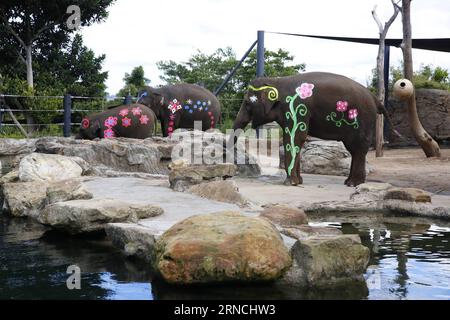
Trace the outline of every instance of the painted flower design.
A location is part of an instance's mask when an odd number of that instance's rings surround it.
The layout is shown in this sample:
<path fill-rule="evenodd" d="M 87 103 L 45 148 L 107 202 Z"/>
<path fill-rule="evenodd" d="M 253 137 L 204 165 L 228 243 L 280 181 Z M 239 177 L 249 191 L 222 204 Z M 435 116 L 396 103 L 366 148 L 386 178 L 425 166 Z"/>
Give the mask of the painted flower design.
<path fill-rule="evenodd" d="M 348 106 L 348 102 L 346 101 L 338 101 L 336 105 L 336 110 L 340 112 L 344 112 L 347 111 Z"/>
<path fill-rule="evenodd" d="M 138 116 L 141 115 L 142 111 L 140 107 L 133 107 L 131 111 L 134 116 Z"/>
<path fill-rule="evenodd" d="M 169 116 L 170 121 L 171 120 L 175 120 L 175 118 L 176 116 L 172 114 L 172 115 Z"/>
<path fill-rule="evenodd" d="M 105 127 L 106 127 L 110 128 L 115 126 L 116 124 L 117 126 L 117 121 L 118 121 L 117 117 L 113 117 L 111 116 L 107 118 L 104 123 Z"/>
<path fill-rule="evenodd" d="M 125 117 L 129 114 L 129 110 L 127 109 L 122 109 L 119 113 L 120 116 Z"/>
<path fill-rule="evenodd" d="M 296 89 L 297 94 L 299 95 L 301 99 L 305 99 L 312 96 L 313 94 L 314 84 L 306 83 L 302 83 L 301 86 Z"/>
<path fill-rule="evenodd" d="M 131 119 L 127 117 L 126 117 L 122 119 L 122 125 L 123 127 L 127 127 L 131 126 Z"/>
<path fill-rule="evenodd" d="M 182 109 L 182 107 L 180 103 L 179 103 L 177 99 L 173 99 L 169 104 L 168 108 L 173 114 L 177 112 L 178 110 Z"/>
<path fill-rule="evenodd" d="M 348 113 L 349 120 L 350 119 L 356 119 L 358 115 L 358 113 L 357 109 L 350 109 Z"/>
<path fill-rule="evenodd" d="M 84 118 L 81 123 L 82 127 L 85 129 L 89 128 L 90 124 L 90 123 L 89 119 L 85 118 Z"/>
<path fill-rule="evenodd" d="M 143 125 L 148 123 L 149 121 L 149 119 L 147 115 L 142 115 L 139 120 L 141 125 L 142 123 Z"/>
<path fill-rule="evenodd" d="M 108 139 L 110 138 L 114 138 L 115 136 L 114 131 L 110 128 L 106 129 L 108 130 L 104 130 L 104 138 Z"/>
<path fill-rule="evenodd" d="M 249 98 L 252 103 L 253 103 L 257 102 L 258 99 L 256 95 L 254 95 Z"/>

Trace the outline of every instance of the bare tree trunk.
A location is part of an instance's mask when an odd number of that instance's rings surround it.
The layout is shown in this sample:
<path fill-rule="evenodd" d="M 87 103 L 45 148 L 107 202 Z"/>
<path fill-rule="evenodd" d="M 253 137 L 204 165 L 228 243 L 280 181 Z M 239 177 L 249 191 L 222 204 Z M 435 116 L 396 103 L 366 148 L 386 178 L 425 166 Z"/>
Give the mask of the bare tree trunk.
<path fill-rule="evenodd" d="M 395 20 L 400 10 L 399 5 L 392 0 L 391 1 L 394 8 L 394 12 L 390 19 L 383 26 L 378 17 L 376 13 L 376 5 L 372 11 L 373 17 L 378 26 L 379 30 L 379 39 L 380 37 L 377 59 L 377 97 L 380 102 L 384 105 L 385 100 L 384 63 L 385 55 L 385 40 L 389 29 L 392 24 Z M 384 118 L 382 114 L 377 114 L 376 127 L 376 157 L 383 157 L 383 146 L 384 138 L 383 134 L 384 128 Z"/>
<path fill-rule="evenodd" d="M 26 63 L 27 79 L 27 83 L 30 88 L 33 88 L 34 86 L 33 72 L 32 63 L 32 45 L 30 44 L 25 47 L 26 55 Z"/>
<path fill-rule="evenodd" d="M 407 102 L 408 108 L 408 116 L 411 129 L 416 140 L 423 150 L 427 157 L 441 157 L 439 146 L 435 140 L 426 132 L 421 123 L 417 113 L 415 91 Z M 403 41 L 401 47 L 403 52 L 404 64 L 404 75 L 407 80 L 413 81 L 413 72 L 412 49 L 412 32 L 410 14 L 410 10 L 411 0 L 402 0 L 402 11 L 403 33 Z"/>

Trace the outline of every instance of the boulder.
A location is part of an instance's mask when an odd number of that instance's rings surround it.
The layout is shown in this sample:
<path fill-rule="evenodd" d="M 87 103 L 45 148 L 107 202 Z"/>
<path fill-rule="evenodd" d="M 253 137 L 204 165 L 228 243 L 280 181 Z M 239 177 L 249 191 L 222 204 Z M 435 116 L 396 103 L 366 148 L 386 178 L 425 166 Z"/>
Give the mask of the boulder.
<path fill-rule="evenodd" d="M 302 173 L 327 175 L 348 176 L 350 171 L 351 163 L 351 155 L 344 146 L 342 142 L 327 140 L 323 140 L 308 138 L 301 150 L 300 157 L 301 155 L 300 169 Z M 280 150 L 280 168 L 284 168 L 284 149 L 281 145 Z M 371 171 L 367 164 L 366 169 L 367 174 Z"/>
<path fill-rule="evenodd" d="M 293 226 L 282 228 L 281 233 L 289 237 L 299 240 L 304 240 L 320 236 L 321 237 L 331 237 L 339 235 L 342 235 L 342 231 L 336 228 L 326 227 L 312 226 L 305 224 L 306 225 Z"/>
<path fill-rule="evenodd" d="M 291 253 L 298 266 L 297 272 L 299 277 L 297 281 L 308 286 L 328 286 L 333 283 L 347 279 L 356 279 L 361 278 L 368 264 L 370 255 L 370 250 L 366 247 L 362 245 L 358 235 L 335 235 L 337 236 L 316 237 L 304 240 L 298 240 L 291 249 Z"/>
<path fill-rule="evenodd" d="M 392 188 L 388 190 L 387 191 L 384 197 L 385 200 L 400 200 L 412 202 L 431 202 L 431 197 L 429 193 L 420 189 L 412 188 Z"/>
<path fill-rule="evenodd" d="M 104 230 L 107 223 L 122 222 L 136 222 L 140 219 L 149 218 L 163 214 L 163 209 L 154 205 L 132 203 L 111 199 L 92 199 L 90 200 L 76 200 L 51 204 L 45 207 L 43 211 L 39 213 L 37 220 L 41 223 L 71 234 L 86 233 Z"/>
<path fill-rule="evenodd" d="M 203 215 L 193 216 L 174 225 L 157 240 L 155 254 L 155 268 L 167 282 L 177 284 L 205 283 L 231 281 L 268 281 L 278 279 L 291 266 L 291 258 L 278 232 L 272 224 L 264 219 L 253 217 L 247 217 L 235 212 L 225 212 Z"/>
<path fill-rule="evenodd" d="M 50 154 L 33 153 L 26 156 L 20 161 L 19 168 L 19 179 L 24 182 L 39 181 L 57 181 L 71 179 L 80 177 L 83 173 L 83 165 L 86 169 L 89 166 L 80 158 L 67 157 L 63 156 Z M 79 163 L 83 163 L 81 167 Z"/>
<path fill-rule="evenodd" d="M 176 191 L 184 191 L 193 185 L 212 180 L 221 180 L 232 177 L 236 174 L 236 166 L 232 164 L 215 164 L 211 165 L 180 165 L 172 166 L 169 176 L 170 187 Z"/>
<path fill-rule="evenodd" d="M 255 177 L 261 175 L 261 169 L 257 161 L 256 157 L 249 153 L 248 148 L 246 148 L 245 139 L 239 139 L 234 147 L 230 142 L 230 137 L 225 135 L 217 130 L 209 132 L 205 132 L 196 130 L 190 131 L 178 130 L 169 138 L 177 144 L 172 155 L 172 161 L 182 159 L 190 164 L 209 164 L 234 163 L 237 167 L 237 174 L 241 177 Z"/>
<path fill-rule="evenodd" d="M 260 216 L 269 220 L 273 223 L 282 226 L 290 226 L 303 225 L 308 223 L 308 219 L 305 213 L 302 209 L 295 208 L 284 205 L 272 205 L 274 206 L 269 206 L 264 209 L 260 214 Z"/>
<path fill-rule="evenodd" d="M 28 154 L 34 152 L 36 148 L 36 139 L 0 139 L 0 158 L 3 156 L 10 156 L 24 154 Z"/>
<path fill-rule="evenodd" d="M 239 193 L 239 189 L 237 185 L 234 181 L 229 180 L 221 181 L 217 181 L 207 182 L 195 185 L 188 189 L 188 192 L 194 194 L 201 196 L 201 197 L 222 202 L 237 204 L 241 206 L 248 204 L 248 200 L 247 200 Z"/>
<path fill-rule="evenodd" d="M 83 199 L 92 199 L 92 194 L 86 190 L 82 184 L 83 180 L 75 179 L 76 180 L 55 181 L 57 182 L 41 181 L 22 182 L 10 183 L 4 183 L 2 187 L 3 199 L 3 206 L 12 216 L 25 216 L 36 217 L 45 206 L 56 202 Z"/>
<path fill-rule="evenodd" d="M 115 247 L 120 249 L 126 256 L 136 256 L 148 262 L 152 262 L 154 257 L 155 237 L 148 228 L 136 224 L 128 223 L 110 223 L 106 225 L 105 230 L 108 237 L 112 242 Z"/>

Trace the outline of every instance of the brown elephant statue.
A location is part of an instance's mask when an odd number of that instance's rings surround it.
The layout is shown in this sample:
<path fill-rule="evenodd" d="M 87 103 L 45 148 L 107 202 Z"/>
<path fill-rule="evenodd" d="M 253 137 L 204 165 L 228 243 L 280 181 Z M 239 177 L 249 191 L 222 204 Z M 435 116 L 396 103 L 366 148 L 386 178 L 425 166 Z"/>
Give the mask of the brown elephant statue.
<path fill-rule="evenodd" d="M 253 80 L 249 86 L 234 124 L 234 130 L 243 129 L 251 120 L 253 128 L 275 121 L 280 125 L 283 131 L 283 143 L 285 151 L 285 168 L 287 175 L 286 184 L 298 185 L 303 182 L 300 172 L 300 151 L 308 135 L 327 140 L 335 140 L 342 141 L 352 157 L 350 174 L 344 183 L 348 186 L 356 186 L 365 182 L 366 174 L 366 156 L 374 138 L 377 113 L 382 113 L 387 116 L 385 108 L 369 90 L 355 81 L 341 75 L 322 72 L 311 72 L 292 76 L 272 78 L 264 77 Z"/>

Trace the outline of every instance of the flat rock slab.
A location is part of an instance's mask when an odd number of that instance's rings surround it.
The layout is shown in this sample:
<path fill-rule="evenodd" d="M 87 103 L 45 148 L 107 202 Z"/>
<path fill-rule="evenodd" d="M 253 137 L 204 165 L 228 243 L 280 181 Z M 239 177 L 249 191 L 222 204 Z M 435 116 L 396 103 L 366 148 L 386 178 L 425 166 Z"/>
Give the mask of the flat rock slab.
<path fill-rule="evenodd" d="M 239 206 L 232 204 L 211 200 L 187 193 L 173 191 L 160 181 L 156 181 L 133 178 L 122 178 L 96 178 L 85 183 L 85 188 L 94 195 L 94 198 L 111 198 L 123 201 L 150 204 L 160 207 L 164 210 L 164 214 L 160 216 L 139 221 L 139 225 L 146 227 L 155 236 L 159 236 L 171 227 L 178 222 L 195 214 L 206 214 L 215 212 L 231 210 L 238 211 L 240 210 Z"/>
<path fill-rule="evenodd" d="M 431 203 L 431 195 L 423 190 L 415 188 L 390 188 L 386 193 L 384 197 L 385 200 L 402 200 L 412 202 L 416 202 Z"/>
<path fill-rule="evenodd" d="M 56 203 L 46 206 L 42 212 L 38 215 L 37 220 L 41 223 L 72 234 L 85 233 L 103 230 L 107 223 L 118 222 L 136 222 L 141 219 L 162 215 L 163 211 L 160 207 L 148 204 L 124 201 L 113 199 L 91 199 L 89 200 L 76 200 Z"/>
<path fill-rule="evenodd" d="M 300 209 L 287 206 L 288 205 L 275 205 L 273 206 L 268 206 L 261 212 L 260 216 L 269 220 L 273 223 L 282 226 L 303 225 L 308 223 L 307 217 L 304 211 Z"/>

